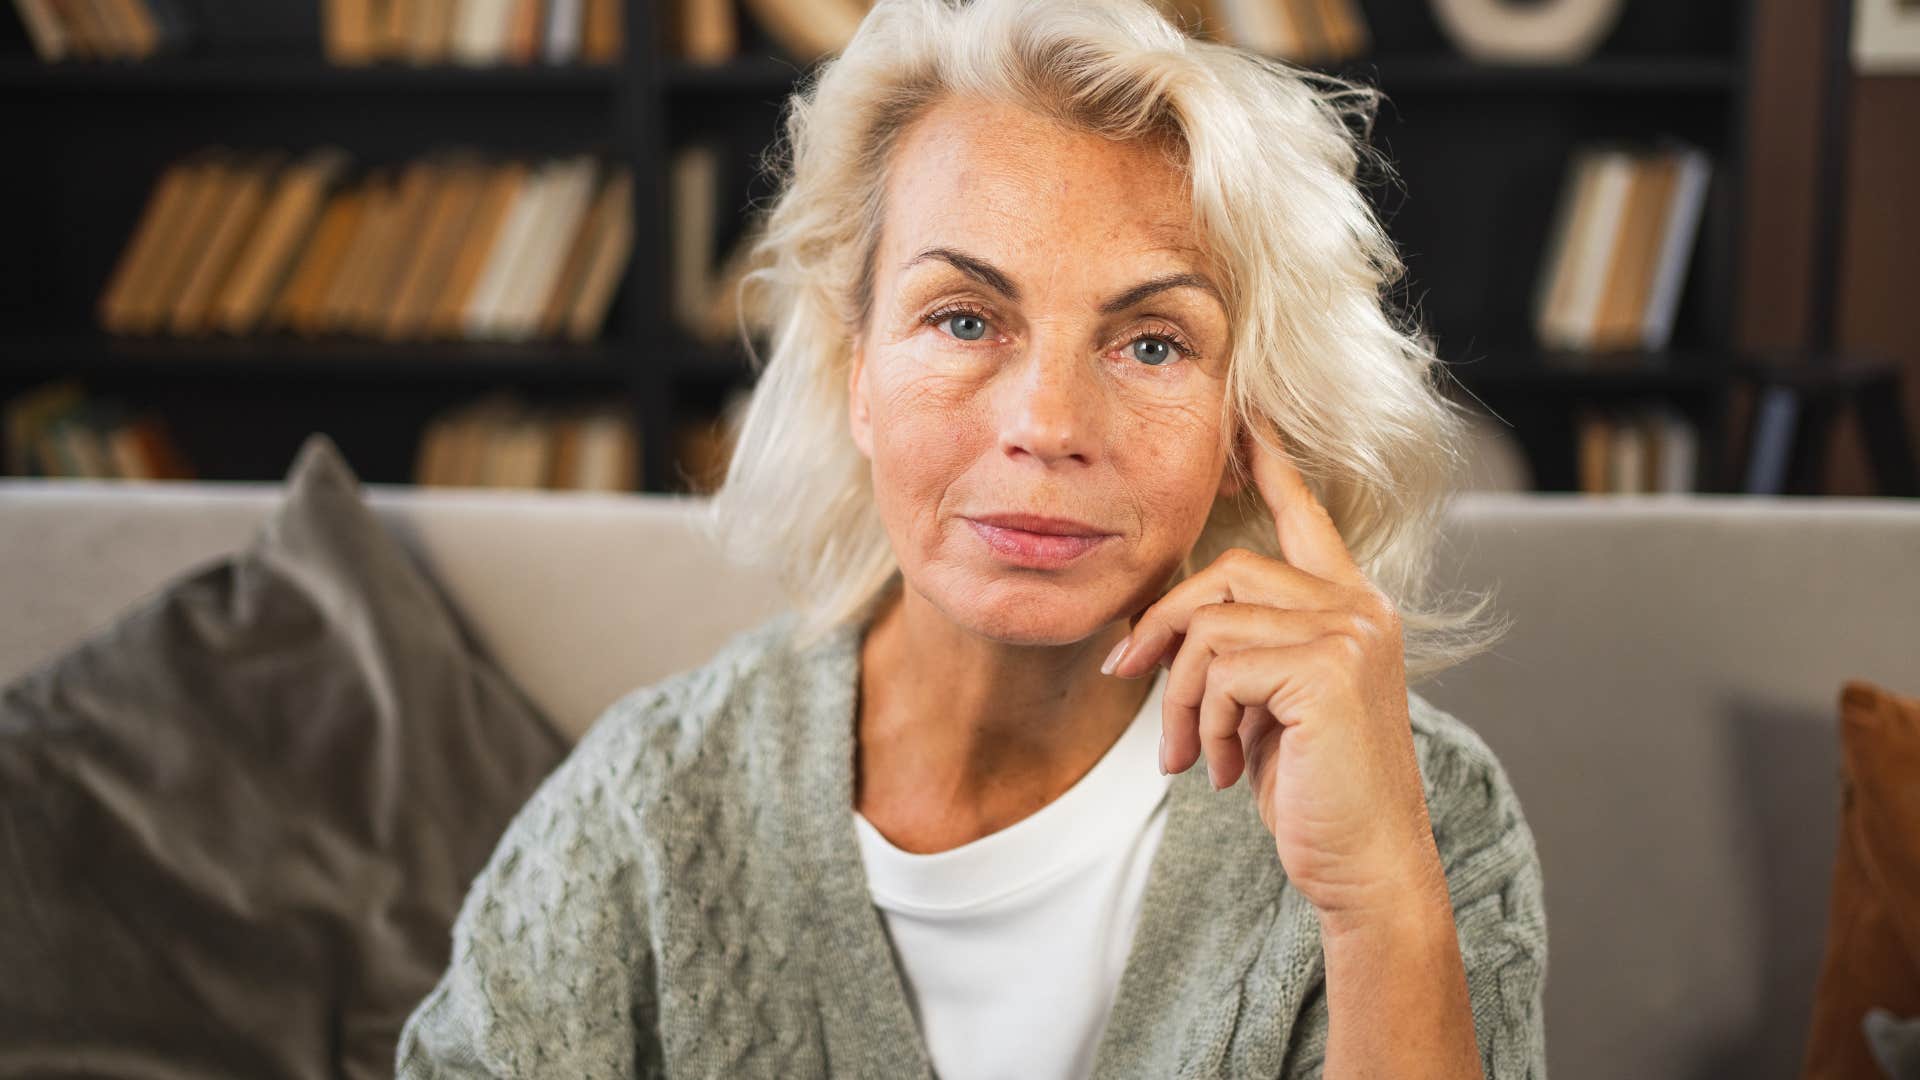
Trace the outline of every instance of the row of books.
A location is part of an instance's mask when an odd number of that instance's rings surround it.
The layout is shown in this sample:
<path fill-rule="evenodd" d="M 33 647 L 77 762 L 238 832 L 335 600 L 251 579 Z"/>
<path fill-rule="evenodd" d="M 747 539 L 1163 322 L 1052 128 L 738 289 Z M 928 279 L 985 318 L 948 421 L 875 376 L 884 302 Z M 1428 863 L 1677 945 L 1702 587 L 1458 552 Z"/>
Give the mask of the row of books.
<path fill-rule="evenodd" d="M 870 0 L 743 0 L 742 5 L 782 50 L 798 61 L 807 64 L 845 48 L 870 6 Z M 736 58 L 741 52 L 740 16 L 734 0 L 666 0 L 662 5 L 661 43 L 670 54 L 695 63 L 716 64 Z"/>
<path fill-rule="evenodd" d="M 415 461 L 414 482 L 422 486 L 520 488 L 626 491 L 637 490 L 642 455 L 631 409 L 620 401 L 581 405 L 531 405 L 514 392 L 503 390 L 486 394 L 434 418 L 423 435 Z M 716 416 L 684 423 L 674 437 L 678 488 L 695 494 L 710 494 L 724 478 L 750 391 L 737 386 L 729 391 Z"/>
<path fill-rule="evenodd" d="M 93 479 L 195 479 L 197 473 L 159 414 L 135 409 L 120 400 L 89 397 L 77 380 L 60 380 L 30 389 L 9 400 L 4 407 L 6 471 L 9 475 Z"/>
<path fill-rule="evenodd" d="M 26 29 L 37 56 L 43 61 L 141 59 L 182 47 L 191 35 L 186 15 L 175 0 L 14 0 L 15 10 Z"/>
<path fill-rule="evenodd" d="M 1371 47 L 1371 35 L 1357 0 L 1155 0 L 1156 4 L 1192 34 L 1301 63 L 1326 63 L 1365 54 Z M 871 0 L 744 0 L 742 6 L 783 51 L 805 64 L 844 49 L 869 8 Z M 741 20 L 734 0 L 671 0 L 663 5 L 663 40 L 672 54 L 695 63 L 722 63 L 741 52 Z"/>
<path fill-rule="evenodd" d="M 1533 320 L 1538 343 L 1551 348 L 1596 351 L 1665 348 L 1669 341 L 1688 266 L 1691 261 L 1712 167 L 1706 151 L 1670 137 L 1651 147 L 1611 143 L 1591 144 L 1574 151 L 1560 193 L 1545 258 L 1533 294 Z"/>
<path fill-rule="evenodd" d="M 598 336 L 632 253 L 632 170 L 585 155 L 545 160 L 490 160 L 456 149 L 351 175 L 348 155 L 325 147 L 296 157 L 278 150 L 244 151 L 214 148 L 186 156 L 163 171 L 98 300 L 98 322 L 114 334 L 191 336 L 289 331 L 306 336 L 351 335 L 395 341 L 434 339 L 591 340 Z"/>
<path fill-rule="evenodd" d="M 439 415 L 430 420 L 418 444 L 413 471 L 414 483 L 424 486 L 495 487 L 630 491 L 638 489 L 641 450 L 630 404 L 620 401 L 565 405 L 530 405 L 512 391 L 494 391 Z"/>
<path fill-rule="evenodd" d="M 419 64 L 452 63 L 470 66 L 551 64 L 610 64 L 618 61 L 624 49 L 623 0 L 324 0 L 323 47 L 327 59 L 347 66 L 389 61 Z"/>
<path fill-rule="evenodd" d="M 1583 410 L 1577 418 L 1577 463 L 1580 492 L 1591 494 L 1683 493 L 1695 490 L 1698 455 L 1698 433 L 1693 423 L 1669 404 L 1651 404 L 1634 407 Z"/>
<path fill-rule="evenodd" d="M 625 46 L 624 0 L 314 0 L 320 19 L 322 53 L 331 62 L 348 65 L 387 61 L 421 64 L 450 63 L 472 66 L 619 62 Z M 12 0 L 37 56 L 43 61 L 139 60 L 187 50 L 195 41 L 201 20 L 212 17 L 186 0 Z"/>
<path fill-rule="evenodd" d="M 1358 0 L 1155 0 L 1158 5 L 1191 33 L 1297 63 L 1326 64 L 1361 56 L 1372 50 L 1372 36 Z"/>

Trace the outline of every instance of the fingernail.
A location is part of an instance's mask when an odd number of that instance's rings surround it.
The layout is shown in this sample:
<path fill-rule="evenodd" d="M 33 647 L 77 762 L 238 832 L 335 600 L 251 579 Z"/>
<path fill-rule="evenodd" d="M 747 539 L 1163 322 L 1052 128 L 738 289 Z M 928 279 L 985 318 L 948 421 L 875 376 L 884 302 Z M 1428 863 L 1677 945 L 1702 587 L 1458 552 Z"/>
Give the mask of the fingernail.
<path fill-rule="evenodd" d="M 1111 675 L 1115 667 L 1131 641 L 1131 636 L 1129 635 L 1120 640 L 1106 658 L 1101 668 L 1101 674 Z"/>
<path fill-rule="evenodd" d="M 1208 761 L 1208 774 L 1210 783 L 1213 789 L 1217 791 L 1221 786 L 1215 762 L 1210 758 Z"/>
<path fill-rule="evenodd" d="M 1157 762 L 1161 775 L 1167 775 L 1167 770 L 1165 764 L 1164 749 L 1165 751 L 1165 736 L 1163 731 L 1160 736 L 1158 756 Z"/>

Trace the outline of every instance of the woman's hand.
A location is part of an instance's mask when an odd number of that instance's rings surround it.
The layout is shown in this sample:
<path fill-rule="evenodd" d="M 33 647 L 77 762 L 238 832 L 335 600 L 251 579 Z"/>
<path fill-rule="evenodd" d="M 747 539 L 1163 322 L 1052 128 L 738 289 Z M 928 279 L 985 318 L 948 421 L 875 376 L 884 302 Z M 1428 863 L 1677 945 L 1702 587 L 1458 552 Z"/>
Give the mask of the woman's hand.
<path fill-rule="evenodd" d="M 1323 920 L 1355 927 L 1396 919 L 1409 910 L 1445 910 L 1445 879 L 1433 837 L 1411 733 L 1400 620 L 1391 600 L 1360 571 L 1329 516 L 1291 462 L 1250 442 L 1256 486 L 1273 514 L 1284 562 L 1235 548 L 1176 586 L 1144 611 L 1107 672 L 1124 677 L 1148 675 L 1172 657 L 1163 705 L 1162 768 L 1183 773 L 1204 754 L 1215 789 L 1231 786 L 1250 765 L 1252 791 L 1290 882 L 1316 906 Z"/>

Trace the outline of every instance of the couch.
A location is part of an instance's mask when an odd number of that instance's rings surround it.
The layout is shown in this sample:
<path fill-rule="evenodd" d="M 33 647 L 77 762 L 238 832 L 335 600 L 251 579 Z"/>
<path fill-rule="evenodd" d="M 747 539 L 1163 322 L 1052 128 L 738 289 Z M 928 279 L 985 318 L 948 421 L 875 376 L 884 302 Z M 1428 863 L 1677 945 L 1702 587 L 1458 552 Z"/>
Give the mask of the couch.
<path fill-rule="evenodd" d="M 1846 678 L 1868 679 L 1905 694 L 1920 692 L 1920 503 L 1897 500 L 1579 495 L 1466 492 L 1447 513 L 1443 585 L 1492 588 L 1515 629 L 1496 649 L 1414 688 L 1476 728 L 1501 757 L 1524 804 L 1543 858 L 1549 918 L 1548 1048 L 1555 1080 L 1796 1076 L 1821 954 L 1838 807 L 1837 695 Z M 781 609 L 782 597 L 763 576 L 723 564 L 698 537 L 698 497 L 422 489 L 368 484 L 363 494 L 498 662 L 572 738 L 622 693 L 702 662 L 724 638 Z M 188 567 L 242 546 L 279 499 L 279 484 L 0 480 L 0 683 L 26 671 Z"/>

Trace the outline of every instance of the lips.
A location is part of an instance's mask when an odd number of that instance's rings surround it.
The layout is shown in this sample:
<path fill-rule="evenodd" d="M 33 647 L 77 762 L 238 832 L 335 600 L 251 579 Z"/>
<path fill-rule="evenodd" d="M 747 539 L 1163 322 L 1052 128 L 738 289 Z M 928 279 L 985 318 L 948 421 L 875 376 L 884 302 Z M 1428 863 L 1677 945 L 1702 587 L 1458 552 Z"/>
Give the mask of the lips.
<path fill-rule="evenodd" d="M 966 518 L 968 524 L 993 552 L 1007 562 L 1027 568 L 1050 569 L 1066 566 L 1111 539 L 1113 535 L 1086 524 L 1068 519 L 1050 518 L 1033 515 L 996 515 L 979 518 Z"/>
<path fill-rule="evenodd" d="M 1107 535 L 1106 531 L 1084 523 L 1069 519 L 1027 514 L 991 514 L 970 519 L 998 528 L 1017 530 L 1029 533 L 1092 538 Z"/>

